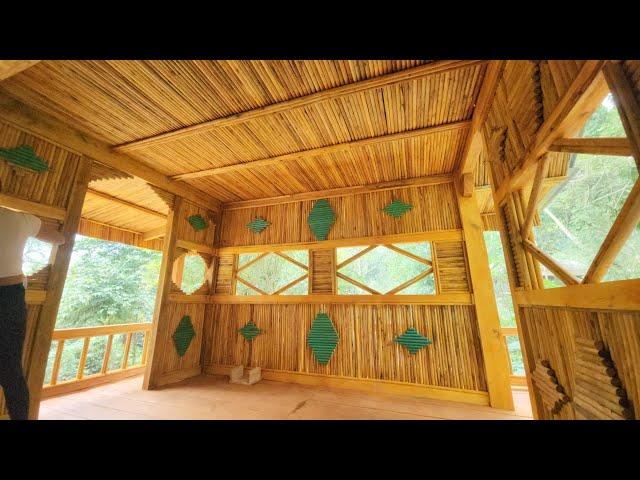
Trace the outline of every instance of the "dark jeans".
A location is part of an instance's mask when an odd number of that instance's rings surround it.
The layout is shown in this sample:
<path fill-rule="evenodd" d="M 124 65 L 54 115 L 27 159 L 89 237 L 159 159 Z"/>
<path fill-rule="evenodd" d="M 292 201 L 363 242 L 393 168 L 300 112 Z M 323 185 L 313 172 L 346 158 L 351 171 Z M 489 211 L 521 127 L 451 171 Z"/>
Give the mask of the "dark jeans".
<path fill-rule="evenodd" d="M 26 317 L 25 290 L 22 284 L 7 286 L 0 286 L 0 385 L 3 389 L 8 412 L 12 420 L 24 420 L 28 419 L 29 394 L 27 384 L 23 373 L 21 360 L 26 328 Z"/>

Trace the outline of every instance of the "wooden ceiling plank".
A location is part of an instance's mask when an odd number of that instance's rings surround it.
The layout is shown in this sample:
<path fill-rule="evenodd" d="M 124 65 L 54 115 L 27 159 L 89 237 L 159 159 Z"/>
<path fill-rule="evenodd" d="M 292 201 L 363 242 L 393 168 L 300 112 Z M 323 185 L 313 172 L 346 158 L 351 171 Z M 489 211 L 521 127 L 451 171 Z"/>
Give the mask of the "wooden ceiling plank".
<path fill-rule="evenodd" d="M 0 60 L 0 81 L 7 79 L 31 67 L 40 62 L 40 60 Z"/>
<path fill-rule="evenodd" d="M 509 177 L 504 180 L 496 192 L 496 201 L 500 204 L 508 194 L 524 186 L 533 176 L 539 160 L 557 139 L 568 137 L 580 130 L 593 112 L 600 104 L 609 91 L 601 71 L 605 61 L 598 60 L 586 60 L 577 75 L 561 99 L 557 102 L 556 106 L 543 123 L 524 155 L 522 163 Z"/>
<path fill-rule="evenodd" d="M 79 152 L 108 166 L 135 176 L 149 183 L 176 195 L 180 196 L 198 205 L 214 211 L 220 211 L 220 202 L 216 199 L 187 184 L 173 180 L 147 165 L 124 154 L 113 152 L 111 146 L 72 127 L 7 95 L 4 91 L 0 91 L 0 119 L 38 136 L 55 142 L 74 151 Z"/>
<path fill-rule="evenodd" d="M 457 69 L 474 66 L 486 62 L 482 60 L 441 60 L 393 73 L 320 91 L 312 94 L 303 96 L 225 117 L 212 120 L 117 146 L 115 150 L 121 152 L 131 151 L 150 146 L 187 137 L 196 134 L 203 133 L 215 128 L 237 124 L 258 118 L 305 106 L 330 99 L 335 99 L 340 97 L 413 79 Z"/>
<path fill-rule="evenodd" d="M 164 237 L 166 229 L 166 224 L 165 226 L 159 227 L 155 229 L 145 232 L 142 235 L 142 240 L 145 241 L 149 241 L 158 238 Z"/>
<path fill-rule="evenodd" d="M 313 157 L 332 154 L 341 151 L 364 147 L 376 144 L 396 141 L 453 130 L 468 128 L 470 124 L 469 120 L 419 129 L 374 137 L 301 151 L 283 155 L 236 164 L 177 175 L 172 177 L 175 180 L 184 180 L 204 177 L 236 172 L 247 169 L 253 169 L 261 167 L 280 164 L 284 162 L 296 160 L 304 160 Z"/>
<path fill-rule="evenodd" d="M 161 218 L 166 219 L 167 215 L 162 213 L 136 204 L 111 195 L 97 190 L 91 189 L 87 189 L 87 194 L 90 195 L 101 198 L 110 202 L 116 203 L 130 208 L 135 209 L 145 214 L 152 215 Z"/>
<path fill-rule="evenodd" d="M 374 184 L 356 186 L 306 192 L 297 194 L 225 203 L 222 207 L 226 210 L 231 210 L 289 203 L 325 198 L 331 198 L 396 189 L 408 188 L 447 183 L 453 182 L 453 174 L 442 174 L 422 177 L 418 177 Z"/>

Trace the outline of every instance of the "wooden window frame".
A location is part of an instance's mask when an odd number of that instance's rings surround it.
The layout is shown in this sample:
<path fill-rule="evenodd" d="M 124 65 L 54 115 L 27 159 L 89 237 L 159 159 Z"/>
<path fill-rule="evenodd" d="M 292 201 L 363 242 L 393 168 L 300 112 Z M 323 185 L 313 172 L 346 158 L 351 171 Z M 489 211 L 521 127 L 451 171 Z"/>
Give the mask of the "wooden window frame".
<path fill-rule="evenodd" d="M 285 253 L 287 251 L 264 251 L 253 259 L 241 266 L 238 266 L 239 256 L 242 254 L 236 254 L 236 265 L 233 271 L 232 291 L 231 295 L 250 297 L 256 295 L 238 295 L 237 290 L 237 283 L 239 282 L 248 287 L 258 292 L 259 296 L 274 296 L 283 295 L 286 291 L 307 279 L 308 280 L 307 295 L 309 295 L 311 286 L 310 277 L 310 265 L 305 265 L 292 258 Z M 239 275 L 242 271 L 270 255 L 274 255 L 279 257 L 303 269 L 306 273 L 298 277 L 280 288 L 273 293 L 269 293 L 254 285 Z M 309 249 L 292 249 L 289 251 L 306 251 L 309 259 L 311 257 Z"/>

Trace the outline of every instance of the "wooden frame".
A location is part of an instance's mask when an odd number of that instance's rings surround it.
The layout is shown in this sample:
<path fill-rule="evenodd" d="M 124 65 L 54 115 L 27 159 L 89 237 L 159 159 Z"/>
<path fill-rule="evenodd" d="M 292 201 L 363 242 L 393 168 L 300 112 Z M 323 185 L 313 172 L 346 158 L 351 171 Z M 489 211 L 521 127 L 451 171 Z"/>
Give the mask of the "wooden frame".
<path fill-rule="evenodd" d="M 261 295 L 273 295 L 275 296 L 283 294 L 288 289 L 293 287 L 306 279 L 310 280 L 310 266 L 304 264 L 290 257 L 281 251 L 265 252 L 260 254 L 255 258 L 236 268 L 233 273 L 232 290 L 232 294 L 237 295 L 236 290 L 238 281 L 247 287 L 256 291 Z M 238 275 L 244 270 L 268 257 L 269 255 L 273 255 L 279 257 L 288 262 L 302 269 L 306 272 L 270 294 Z M 310 293 L 311 283 L 309 280 L 308 287 L 308 293 Z M 308 255 L 309 263 L 312 256 Z"/>

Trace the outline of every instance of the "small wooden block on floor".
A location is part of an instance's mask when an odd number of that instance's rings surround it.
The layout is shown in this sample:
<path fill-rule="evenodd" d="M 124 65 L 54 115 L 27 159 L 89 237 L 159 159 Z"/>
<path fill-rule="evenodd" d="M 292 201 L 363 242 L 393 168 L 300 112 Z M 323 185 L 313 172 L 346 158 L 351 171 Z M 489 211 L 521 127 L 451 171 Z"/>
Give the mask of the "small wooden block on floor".
<path fill-rule="evenodd" d="M 254 367 L 248 371 L 247 375 L 244 375 L 244 371 L 245 369 L 243 365 L 239 365 L 232 368 L 230 374 L 230 383 L 234 383 L 248 385 L 252 385 L 258 382 L 262 379 L 261 374 L 261 367 Z"/>

